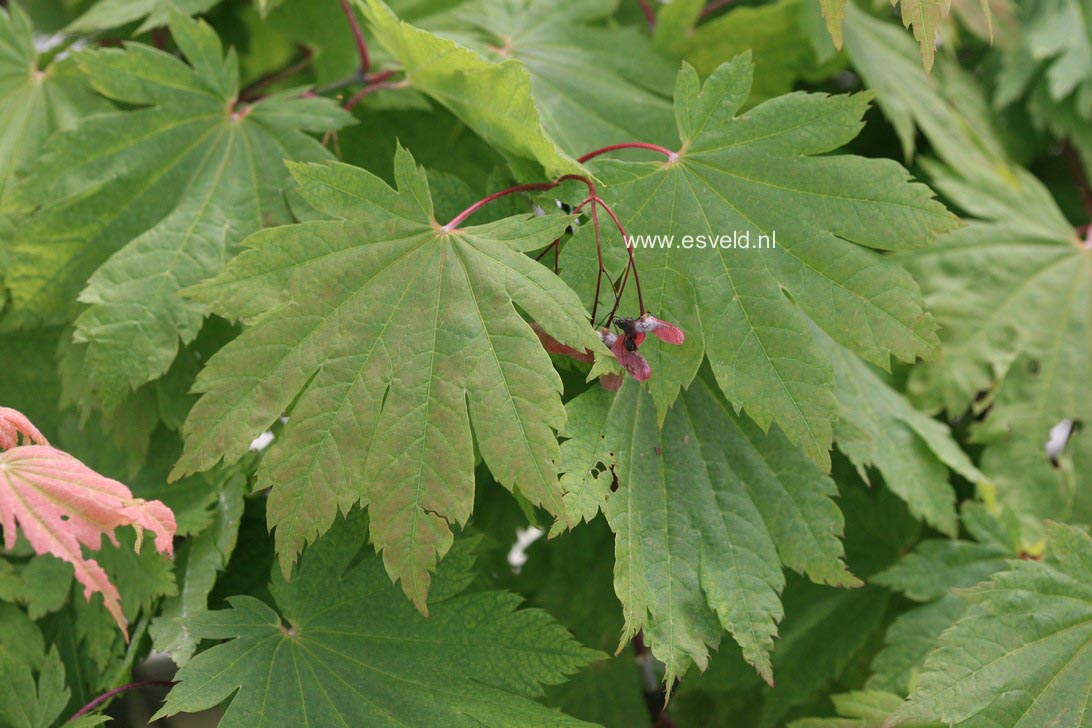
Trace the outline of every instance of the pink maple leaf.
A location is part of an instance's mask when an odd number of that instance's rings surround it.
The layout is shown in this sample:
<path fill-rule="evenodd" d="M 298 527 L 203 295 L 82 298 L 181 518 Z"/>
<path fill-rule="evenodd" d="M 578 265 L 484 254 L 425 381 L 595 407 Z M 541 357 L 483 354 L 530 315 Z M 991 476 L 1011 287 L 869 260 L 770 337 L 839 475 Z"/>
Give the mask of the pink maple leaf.
<path fill-rule="evenodd" d="M 52 447 L 24 415 L 13 409 L 0 407 L 0 489 L 0 526 L 3 530 L 5 549 L 15 548 L 17 525 L 38 554 L 49 553 L 73 565 L 76 579 L 84 586 L 84 595 L 89 601 L 93 593 L 101 593 L 106 607 L 128 639 L 127 626 L 122 612 L 119 593 L 98 563 L 82 556 L 81 545 L 93 550 L 100 548 L 103 534 L 118 546 L 115 531 L 120 526 L 132 525 L 137 533 L 136 549 L 140 549 L 144 529 L 155 533 L 156 550 L 172 555 L 176 523 L 172 512 L 164 503 L 135 498 L 124 484 L 96 473 L 71 455 Z"/>

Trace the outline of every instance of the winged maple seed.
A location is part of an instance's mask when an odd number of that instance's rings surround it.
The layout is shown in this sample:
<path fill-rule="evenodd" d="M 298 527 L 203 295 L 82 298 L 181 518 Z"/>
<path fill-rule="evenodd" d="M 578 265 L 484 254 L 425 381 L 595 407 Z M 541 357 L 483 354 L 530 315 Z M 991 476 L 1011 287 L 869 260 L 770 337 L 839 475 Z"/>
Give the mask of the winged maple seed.
<path fill-rule="evenodd" d="M 136 549 L 140 550 L 144 528 L 154 533 L 156 550 L 172 555 L 176 524 L 173 512 L 164 503 L 135 498 L 124 484 L 96 473 L 74 457 L 49 445 L 47 440 L 21 412 L 0 406 L 0 520 L 6 549 L 15 548 L 17 525 L 37 554 L 49 553 L 71 564 L 88 600 L 95 593 L 101 593 L 106 607 L 128 640 L 127 626 L 122 612 L 119 593 L 99 563 L 82 555 L 81 545 L 93 550 L 100 548 L 103 534 L 118 546 L 114 532 L 119 526 L 132 525 L 137 532 Z"/>
<path fill-rule="evenodd" d="M 681 345 L 685 340 L 685 335 L 679 327 L 656 318 L 650 314 L 646 313 L 637 319 L 627 318 L 615 319 L 614 324 L 622 331 L 621 336 L 606 329 L 600 330 L 600 336 L 604 343 L 615 355 L 619 362 L 637 381 L 646 381 L 651 377 L 652 369 L 647 360 L 637 351 L 649 332 L 666 343 Z"/>
<path fill-rule="evenodd" d="M 685 334 L 680 328 L 646 313 L 637 319 L 629 318 L 615 319 L 614 323 L 622 332 L 621 336 L 604 328 L 599 332 L 601 340 L 609 348 L 626 371 L 638 381 L 646 381 L 651 377 L 652 369 L 648 362 L 637 350 L 649 332 L 666 343 L 681 345 L 685 340 Z M 536 324 L 531 325 L 548 353 L 568 356 L 583 363 L 592 363 L 594 356 L 590 350 L 578 351 L 557 341 Z M 618 375 L 606 374 L 599 379 L 606 389 L 614 391 L 621 387 L 622 379 Z"/>

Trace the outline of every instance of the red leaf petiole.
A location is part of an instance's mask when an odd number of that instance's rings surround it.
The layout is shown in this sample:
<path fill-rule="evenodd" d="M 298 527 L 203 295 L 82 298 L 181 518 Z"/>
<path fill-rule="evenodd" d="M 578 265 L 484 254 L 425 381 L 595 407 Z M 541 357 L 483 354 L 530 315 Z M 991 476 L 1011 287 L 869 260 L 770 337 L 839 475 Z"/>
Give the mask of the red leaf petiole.
<path fill-rule="evenodd" d="M 588 197 L 575 208 L 574 212 L 578 213 L 589 204 L 595 236 L 598 267 L 595 297 L 591 318 L 594 326 L 597 313 L 603 277 L 606 273 L 602 253 L 598 207 L 602 206 L 620 233 L 628 255 L 627 264 L 619 285 L 611 284 L 615 294 L 614 305 L 605 320 L 605 325 L 609 325 L 618 309 L 624 288 L 632 271 L 641 317 L 647 313 L 645 308 L 632 244 L 620 220 L 611 207 L 598 195 L 593 181 L 587 177 L 569 174 L 550 182 L 517 185 L 491 194 L 472 204 L 438 229 L 444 234 L 454 231 L 468 218 L 483 207 L 496 200 L 509 195 L 524 192 L 544 192 L 555 188 L 566 181 L 580 181 L 588 187 Z M 578 158 L 580 164 L 608 152 L 626 149 L 641 149 L 659 152 L 671 163 L 678 159 L 678 153 L 658 145 L 640 142 L 626 142 L 607 146 L 587 153 Z M 377 74 L 373 82 L 360 91 L 345 107 L 350 108 L 364 95 L 382 86 L 382 82 L 391 72 L 383 72 L 387 75 Z M 560 250 L 560 237 L 535 257 L 538 261 L 552 248 L 555 252 L 554 271 L 558 273 L 558 258 Z"/>
<path fill-rule="evenodd" d="M 357 51 L 361 61 L 359 69 L 362 74 L 367 74 L 371 66 L 371 60 L 367 44 L 361 27 L 354 13 L 348 0 L 340 0 L 340 4 L 348 22 L 353 35 Z"/>
<path fill-rule="evenodd" d="M 170 687 L 175 685 L 176 681 L 162 680 L 152 680 L 129 683 L 113 689 L 97 697 L 77 711 L 67 722 L 72 722 L 95 709 L 97 707 L 111 698 L 119 694 L 135 688 L 158 686 L 161 687 Z"/>
<path fill-rule="evenodd" d="M 678 153 L 664 147 L 654 144 L 638 142 L 627 142 L 606 146 L 583 155 L 577 159 L 578 162 L 584 163 L 596 157 L 609 152 L 626 149 L 641 149 L 655 151 L 665 156 L 669 162 L 674 162 L 678 157 Z"/>

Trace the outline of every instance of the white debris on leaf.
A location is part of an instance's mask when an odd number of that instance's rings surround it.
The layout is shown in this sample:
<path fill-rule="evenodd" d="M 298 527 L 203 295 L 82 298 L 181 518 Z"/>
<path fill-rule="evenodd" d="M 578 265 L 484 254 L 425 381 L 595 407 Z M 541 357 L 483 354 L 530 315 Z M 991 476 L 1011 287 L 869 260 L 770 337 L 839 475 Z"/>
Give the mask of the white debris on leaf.
<path fill-rule="evenodd" d="M 512 568 L 514 574 L 520 573 L 522 567 L 528 559 L 526 549 L 546 533 L 544 530 L 530 525 L 527 529 L 516 528 L 516 541 L 511 548 L 508 555 L 508 562 Z"/>

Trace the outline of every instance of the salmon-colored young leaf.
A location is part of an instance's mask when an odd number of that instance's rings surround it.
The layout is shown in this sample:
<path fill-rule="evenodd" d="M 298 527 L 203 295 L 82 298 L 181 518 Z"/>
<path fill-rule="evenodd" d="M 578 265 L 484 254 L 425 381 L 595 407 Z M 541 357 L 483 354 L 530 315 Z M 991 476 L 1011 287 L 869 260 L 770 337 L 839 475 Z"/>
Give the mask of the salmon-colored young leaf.
<path fill-rule="evenodd" d="M 83 555 L 81 546 L 98 549 L 104 534 L 117 546 L 115 531 L 119 526 L 131 525 L 136 529 L 138 551 L 144 529 L 154 532 L 156 549 L 170 556 L 177 525 L 172 511 L 161 502 L 135 498 L 124 484 L 96 473 L 74 457 L 49 445 L 45 437 L 19 411 L 0 407 L 0 497 L 0 527 L 3 531 L 5 548 L 15 548 L 17 526 L 37 553 L 49 553 L 72 564 L 76 578 L 84 587 L 84 596 L 90 600 L 92 594 L 101 593 L 106 607 L 128 639 L 127 627 L 123 617 L 118 591 L 99 564 Z"/>

